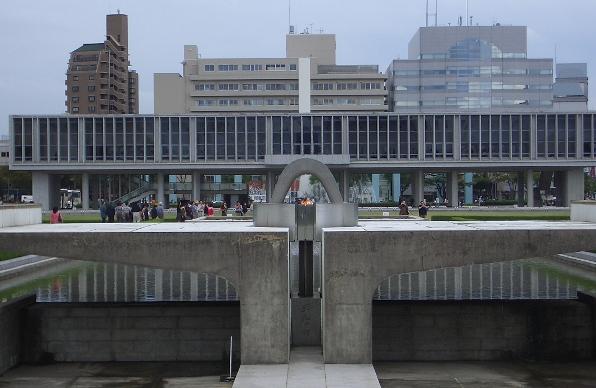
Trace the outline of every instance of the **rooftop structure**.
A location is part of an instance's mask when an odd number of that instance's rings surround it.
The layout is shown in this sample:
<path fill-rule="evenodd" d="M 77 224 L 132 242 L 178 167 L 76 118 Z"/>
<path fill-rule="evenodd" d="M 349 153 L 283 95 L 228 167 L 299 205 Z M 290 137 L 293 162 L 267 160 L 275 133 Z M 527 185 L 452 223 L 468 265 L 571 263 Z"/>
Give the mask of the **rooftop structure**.
<path fill-rule="evenodd" d="M 209 112 L 297 112 L 301 113 L 339 111 L 387 111 L 386 101 L 385 78 L 376 65 L 336 65 L 335 34 L 288 34 L 286 38 L 286 58 L 201 58 L 197 46 L 190 45 L 184 46 L 183 75 L 175 73 L 158 73 L 154 75 L 154 110 L 156 114 L 175 114 Z"/>
<path fill-rule="evenodd" d="M 86 43 L 71 52 L 67 71 L 66 88 L 66 112 L 71 113 L 104 114 L 139 113 L 138 88 L 138 74 L 133 70 L 129 70 L 128 47 L 128 16 L 119 13 L 106 16 L 106 40 L 101 43 Z"/>
<path fill-rule="evenodd" d="M 392 61 L 387 70 L 390 110 L 405 112 L 435 112 L 458 111 L 498 112 L 535 112 L 552 110 L 553 98 L 552 89 L 553 59 L 531 59 L 527 57 L 527 28 L 523 26 L 497 26 L 447 26 L 419 28 L 409 43 L 408 59 Z"/>
<path fill-rule="evenodd" d="M 588 88 L 587 63 L 558 63 L 556 67 L 556 77 L 553 90 L 554 98 L 553 102 L 555 110 L 559 111 L 588 110 Z"/>

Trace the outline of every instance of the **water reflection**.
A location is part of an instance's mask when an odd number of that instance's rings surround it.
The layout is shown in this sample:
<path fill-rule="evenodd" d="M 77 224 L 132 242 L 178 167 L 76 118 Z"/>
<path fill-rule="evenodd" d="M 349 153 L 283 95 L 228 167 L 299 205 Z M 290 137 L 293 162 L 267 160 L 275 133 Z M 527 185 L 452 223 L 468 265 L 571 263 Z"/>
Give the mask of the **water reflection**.
<path fill-rule="evenodd" d="M 47 274 L 32 281 L 23 279 L 21 284 L 3 289 L 0 293 L 0 299 L 9 299 L 29 293 L 37 293 L 37 302 L 144 302 L 167 301 L 238 301 L 238 296 L 234 285 L 224 278 L 211 274 L 167 270 L 117 264 L 73 262 L 80 265 L 68 264 L 60 274 Z M 561 263 L 526 260 L 458 267 L 394 275 L 384 280 L 376 289 L 373 300 L 429 300 L 542 299 L 577 299 L 577 291 L 596 292 L 596 278 L 589 280 L 568 272 Z M 315 268 L 316 272 L 320 267 L 320 247 L 315 247 Z M 291 251 L 291 265 L 297 266 L 297 252 Z M 299 285 L 297 279 L 292 278 L 290 283 L 291 291 Z M 320 284 L 318 277 L 315 281 L 315 290 Z"/>
<path fill-rule="evenodd" d="M 165 301 L 234 301 L 238 299 L 235 287 L 227 279 L 211 274 L 182 271 L 165 270 L 117 264 L 84 263 L 78 270 L 62 274 L 51 278 L 31 290 L 36 293 L 38 302 L 142 302 Z"/>
<path fill-rule="evenodd" d="M 379 285 L 372 299 L 379 300 L 447 300 L 526 299 L 577 299 L 577 291 L 581 291 L 581 287 L 571 280 L 560 276 L 555 276 L 539 269 L 529 261 L 513 261 L 507 262 L 472 265 L 461 267 L 441 269 L 395 275 L 388 278 Z"/>

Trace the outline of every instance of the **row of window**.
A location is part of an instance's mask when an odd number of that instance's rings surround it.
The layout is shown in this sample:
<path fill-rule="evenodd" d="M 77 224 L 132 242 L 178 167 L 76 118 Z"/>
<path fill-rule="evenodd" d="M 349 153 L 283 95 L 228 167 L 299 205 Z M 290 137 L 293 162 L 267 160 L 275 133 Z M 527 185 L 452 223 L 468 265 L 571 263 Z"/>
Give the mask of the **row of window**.
<path fill-rule="evenodd" d="M 195 84 L 195 90 L 200 91 L 275 91 L 298 90 L 299 86 L 297 82 L 283 83 L 245 83 L 241 84 L 235 83 L 216 83 L 200 82 Z M 381 82 L 358 82 L 340 83 L 318 82 L 313 82 L 311 86 L 313 90 L 317 91 L 334 90 L 380 90 L 384 88 Z"/>
<path fill-rule="evenodd" d="M 473 67 L 449 66 L 451 67 L 436 69 L 395 69 L 392 73 L 394 77 L 446 76 L 469 77 L 475 77 L 495 75 L 512 75 L 527 76 L 525 75 L 540 76 L 553 75 L 552 68 L 502 68 L 499 66 L 471 66 Z"/>
<path fill-rule="evenodd" d="M 248 106 L 298 106 L 298 97 L 285 99 L 283 98 L 252 98 L 239 100 L 234 98 L 210 99 L 197 99 L 196 102 L 197 106 L 201 107 L 222 106 L 237 106 L 241 105 Z M 332 98 L 312 97 L 312 104 L 317 106 L 324 105 L 352 105 L 375 106 L 381 106 L 385 104 L 384 98 L 365 97 L 357 98 L 344 98 L 342 97 Z"/>
<path fill-rule="evenodd" d="M 88 80 L 95 80 L 95 76 L 94 74 L 90 74 L 89 76 L 88 74 Z M 79 81 L 79 75 L 73 75 L 72 78 L 73 81 Z"/>
<path fill-rule="evenodd" d="M 276 155 L 307 154 L 342 155 L 343 133 L 347 135 L 348 152 L 352 160 L 403 159 L 454 159 L 457 146 L 461 159 L 530 159 L 532 116 L 528 114 L 470 115 L 358 115 L 342 116 L 324 115 L 196 117 L 104 117 L 17 118 L 13 118 L 14 138 L 14 159 L 17 163 L 34 161 L 33 134 L 37 135 L 39 145 L 37 158 L 42 162 L 97 161 L 191 161 L 191 132 L 194 128 L 196 160 L 263 160 L 266 152 L 266 127 L 271 126 L 271 154 Z M 594 158 L 596 150 L 596 115 L 592 114 L 535 114 L 536 137 L 534 141 L 536 158 Z M 79 132 L 82 136 L 83 148 L 79 151 Z M 460 144 L 455 143 L 455 132 L 459 132 Z M 156 150 L 155 134 L 160 140 Z M 583 143 L 578 143 L 579 133 L 583 138 Z"/>
<path fill-rule="evenodd" d="M 298 66 L 295 64 L 280 64 L 276 63 L 274 64 L 244 64 L 240 65 L 236 64 L 223 64 L 217 65 L 209 64 L 205 64 L 203 68 L 206 72 L 220 71 L 222 72 L 239 71 L 287 71 L 285 70 L 296 71 Z"/>
<path fill-rule="evenodd" d="M 195 90 L 200 91 L 217 91 L 215 90 L 224 91 L 269 91 L 292 90 L 298 90 L 298 82 L 286 83 L 246 83 L 242 84 L 234 83 L 209 83 L 201 82 L 195 84 Z"/>
<path fill-rule="evenodd" d="M 413 108 L 424 107 L 437 108 L 441 107 L 463 109 L 487 109 L 493 107 L 515 108 L 530 107 L 548 107 L 552 106 L 552 100 L 548 99 L 535 99 L 491 97 L 476 97 L 464 96 L 462 97 L 450 97 L 428 100 L 398 100 L 394 102 L 395 107 L 406 108 Z"/>
<path fill-rule="evenodd" d="M 87 91 L 89 92 L 93 92 L 96 90 L 96 86 L 94 85 L 90 85 L 87 87 Z M 71 86 L 71 92 L 76 93 L 78 93 L 80 89 L 79 86 Z"/>
<path fill-rule="evenodd" d="M 510 91 L 521 90 L 552 90 L 552 83 L 544 84 L 506 84 L 500 81 L 472 82 L 462 81 L 460 82 L 449 82 L 444 84 L 426 85 L 396 85 L 393 89 L 399 93 L 404 91 L 411 92 L 429 91 L 432 92 L 438 91 L 461 92 L 476 92 L 502 90 Z"/>
<path fill-rule="evenodd" d="M 312 90 L 318 91 L 327 90 L 335 90 L 333 89 L 342 90 L 353 90 L 357 89 L 358 83 L 338 83 L 336 84 L 328 82 L 312 82 Z M 379 90 L 383 89 L 382 83 L 378 82 L 359 82 L 360 90 Z"/>
<path fill-rule="evenodd" d="M 272 155 L 299 155 L 304 154 L 325 155 L 342 154 L 342 116 L 300 116 L 286 117 L 273 116 L 271 120 L 272 144 Z"/>

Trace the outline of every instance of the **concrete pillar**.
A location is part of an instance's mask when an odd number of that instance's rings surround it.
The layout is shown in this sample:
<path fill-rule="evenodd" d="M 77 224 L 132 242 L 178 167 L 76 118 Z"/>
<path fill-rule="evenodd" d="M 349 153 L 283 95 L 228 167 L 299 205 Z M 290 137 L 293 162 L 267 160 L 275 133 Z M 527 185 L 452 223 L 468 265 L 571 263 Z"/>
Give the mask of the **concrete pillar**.
<path fill-rule="evenodd" d="M 88 210 L 89 208 L 89 197 L 90 193 L 89 186 L 89 175 L 88 173 L 84 173 L 83 172 L 81 181 L 82 183 L 81 191 L 82 203 L 82 209 L 84 210 Z"/>
<path fill-rule="evenodd" d="M 464 188 L 464 203 L 468 205 L 473 204 L 473 173 L 465 173 L 464 176 L 465 185 Z"/>
<path fill-rule="evenodd" d="M 42 206 L 42 210 L 51 210 L 52 206 L 56 206 L 60 205 L 55 201 L 56 193 L 51 192 L 56 190 L 53 183 L 53 176 L 49 174 L 42 172 L 32 172 L 32 193 L 34 202 L 39 204 Z"/>
<path fill-rule="evenodd" d="M 168 205 L 165 200 L 165 187 L 164 176 L 162 173 L 158 173 L 157 176 L 157 201 L 163 203 L 164 207 L 167 207 Z"/>
<path fill-rule="evenodd" d="M 401 175 L 398 173 L 394 173 L 392 176 L 392 185 L 393 201 L 397 203 L 400 201 L 401 193 Z"/>
<path fill-rule="evenodd" d="M 193 171 L 192 176 L 192 199 L 195 200 L 201 200 L 201 178 L 202 174 L 201 173 L 197 171 Z"/>
<path fill-rule="evenodd" d="M 523 207 L 525 202 L 524 199 L 524 174 L 523 172 L 519 172 L 517 176 L 517 192 L 516 196 L 517 202 L 518 207 Z"/>
<path fill-rule="evenodd" d="M 372 174 L 372 202 L 380 202 L 380 174 Z"/>
<path fill-rule="evenodd" d="M 583 168 L 576 168 L 571 170 L 565 171 L 564 188 L 563 192 L 564 194 L 563 202 L 563 206 L 570 206 L 571 201 L 582 200 L 584 199 L 584 173 Z"/>
<path fill-rule="evenodd" d="M 266 182 L 266 202 L 270 202 L 274 187 L 274 175 L 273 171 L 267 171 Z"/>
<path fill-rule="evenodd" d="M 340 177 L 339 181 L 340 189 L 343 199 L 344 202 L 349 202 L 350 198 L 349 184 L 350 180 L 350 175 L 348 170 L 346 169 L 340 171 Z"/>
<path fill-rule="evenodd" d="M 414 206 L 415 206 L 421 201 L 424 199 L 424 172 L 422 171 L 417 171 L 413 173 L 413 175 L 414 179 L 412 180 L 413 184 Z"/>
<path fill-rule="evenodd" d="M 458 207 L 459 197 L 459 191 L 458 172 L 452 172 L 448 173 L 447 182 L 447 195 L 448 203 L 450 207 Z"/>
<path fill-rule="evenodd" d="M 527 206 L 530 207 L 534 207 L 534 184 L 533 171 L 529 169 L 526 173 L 526 180 L 527 202 Z"/>
<path fill-rule="evenodd" d="M 87 271 L 85 270 L 80 270 L 78 276 L 78 301 L 81 302 L 86 302 L 87 300 Z"/>

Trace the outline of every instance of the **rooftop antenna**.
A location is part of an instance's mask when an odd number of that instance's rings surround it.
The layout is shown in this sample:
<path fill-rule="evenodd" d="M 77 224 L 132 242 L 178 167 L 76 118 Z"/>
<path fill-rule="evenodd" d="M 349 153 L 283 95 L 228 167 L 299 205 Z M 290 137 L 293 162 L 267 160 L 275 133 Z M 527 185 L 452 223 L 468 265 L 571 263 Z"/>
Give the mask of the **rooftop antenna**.
<path fill-rule="evenodd" d="M 291 23 L 291 0 L 288 0 L 288 19 L 289 33 L 291 34 L 293 33 L 293 29 Z"/>
<path fill-rule="evenodd" d="M 438 0 L 435 0 L 435 6 L 434 13 L 430 13 L 429 6 L 429 0 L 426 0 L 426 27 L 430 26 L 429 25 L 429 16 L 434 16 L 435 22 L 434 21 L 434 26 L 436 26 L 438 25 L 437 14 L 437 8 Z"/>
<path fill-rule="evenodd" d="M 466 19 L 468 22 L 469 18 L 469 0 L 466 0 Z"/>
<path fill-rule="evenodd" d="M 119 16 L 120 12 L 120 9 L 117 9 L 117 13 Z"/>

